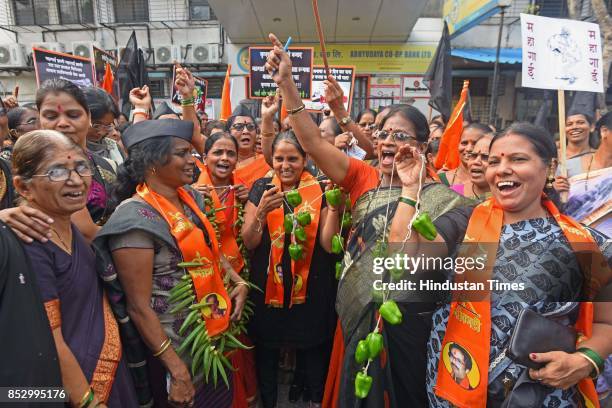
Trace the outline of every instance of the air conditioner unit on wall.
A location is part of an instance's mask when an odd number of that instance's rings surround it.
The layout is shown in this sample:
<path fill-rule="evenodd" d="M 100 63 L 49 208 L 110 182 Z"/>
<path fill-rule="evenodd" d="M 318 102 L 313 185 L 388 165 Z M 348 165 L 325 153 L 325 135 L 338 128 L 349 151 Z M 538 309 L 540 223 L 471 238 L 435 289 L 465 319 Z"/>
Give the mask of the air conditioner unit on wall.
<path fill-rule="evenodd" d="M 220 62 L 219 51 L 219 44 L 192 44 L 189 48 L 185 62 L 192 64 L 217 64 Z"/>
<path fill-rule="evenodd" d="M 65 51 L 65 47 L 63 43 L 55 42 L 35 42 L 37 43 L 32 43 L 32 48 L 38 48 L 45 49 L 51 51 L 59 52 L 64 53 Z"/>
<path fill-rule="evenodd" d="M 73 55 L 82 57 L 87 58 L 91 58 L 93 53 L 93 46 L 100 48 L 99 44 L 97 42 L 87 41 L 73 41 L 72 44 L 72 49 Z"/>
<path fill-rule="evenodd" d="M 0 68 L 11 67 L 27 67 L 27 56 L 24 44 L 17 44 L 13 43 L 11 44 L 0 44 Z"/>
<path fill-rule="evenodd" d="M 150 65 L 154 62 L 155 65 L 160 65 L 173 64 L 175 60 L 181 62 L 181 47 L 177 45 L 162 45 L 153 48 L 153 56 L 147 60 Z"/>

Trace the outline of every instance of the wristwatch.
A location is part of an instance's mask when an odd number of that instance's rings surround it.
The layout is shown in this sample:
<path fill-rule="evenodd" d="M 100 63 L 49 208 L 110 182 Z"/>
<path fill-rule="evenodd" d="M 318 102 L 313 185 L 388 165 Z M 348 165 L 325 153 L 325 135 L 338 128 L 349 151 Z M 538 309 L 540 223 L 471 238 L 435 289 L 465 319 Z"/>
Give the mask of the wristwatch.
<path fill-rule="evenodd" d="M 342 126 L 345 126 L 352 122 L 352 121 L 351 117 L 347 115 L 343 118 L 339 120 L 339 124 Z"/>

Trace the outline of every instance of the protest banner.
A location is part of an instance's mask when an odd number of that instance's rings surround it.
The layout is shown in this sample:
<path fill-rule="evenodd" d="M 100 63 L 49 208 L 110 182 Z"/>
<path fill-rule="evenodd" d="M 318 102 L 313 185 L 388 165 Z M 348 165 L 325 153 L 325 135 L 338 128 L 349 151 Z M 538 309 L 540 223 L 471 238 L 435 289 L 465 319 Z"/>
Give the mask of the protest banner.
<path fill-rule="evenodd" d="M 197 112 L 205 112 L 206 106 L 207 91 L 208 87 L 208 82 L 206 79 L 193 75 L 195 81 L 194 98 L 194 107 Z M 172 87 L 171 102 L 175 104 L 180 105 L 182 98 L 182 96 L 178 93 L 175 85 L 176 65 L 173 68 Z"/>
<path fill-rule="evenodd" d="M 272 47 L 249 47 L 250 83 L 250 89 L 249 98 L 254 99 L 261 99 L 269 95 L 275 94 L 277 86 L 264 68 L 267 56 Z M 290 48 L 289 52 L 292 63 L 292 74 L 298 90 L 302 99 L 311 100 L 313 60 L 313 47 L 297 47 L 295 48 Z"/>
<path fill-rule="evenodd" d="M 304 100 L 303 102 L 307 110 L 317 111 L 321 111 L 329 108 L 324 97 L 324 81 L 327 80 L 325 66 L 313 66 L 312 85 L 312 95 L 311 100 Z M 344 96 L 344 105 L 346 110 L 350 113 L 352 101 L 355 77 L 355 67 L 351 66 L 329 66 L 330 73 L 336 80 L 342 89 Z"/>
<path fill-rule="evenodd" d="M 106 66 L 107 62 L 110 65 L 114 80 L 113 83 L 113 91 L 112 95 L 115 99 L 118 98 L 119 92 L 119 84 L 117 78 L 117 60 L 114 55 L 111 54 L 94 46 L 93 51 L 94 74 L 96 86 L 102 88 Z"/>
<path fill-rule="evenodd" d="M 33 48 L 33 56 L 37 85 L 40 86 L 45 80 L 49 79 L 58 78 L 67 80 L 82 88 L 94 86 L 95 83 L 94 78 L 93 67 L 90 59 L 38 48 Z"/>
<path fill-rule="evenodd" d="M 603 65 L 600 30 L 597 24 L 565 19 L 556 19 L 525 14 L 521 14 L 522 60 L 522 86 L 527 87 L 545 89 L 556 89 L 558 94 L 559 129 L 560 141 L 560 166 L 562 175 L 567 176 L 566 163 L 565 102 L 564 90 L 603 92 Z"/>

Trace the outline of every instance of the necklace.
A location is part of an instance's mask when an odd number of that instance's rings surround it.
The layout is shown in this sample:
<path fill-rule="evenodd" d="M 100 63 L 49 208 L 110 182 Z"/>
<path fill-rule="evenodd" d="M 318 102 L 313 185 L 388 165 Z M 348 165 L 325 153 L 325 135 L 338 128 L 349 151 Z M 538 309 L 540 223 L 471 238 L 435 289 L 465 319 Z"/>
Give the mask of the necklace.
<path fill-rule="evenodd" d="M 472 182 L 472 191 L 474 195 L 477 199 L 478 200 L 480 200 L 480 196 L 476 193 L 474 188 L 474 184 Z"/>
<path fill-rule="evenodd" d="M 58 232 L 53 228 L 50 229 L 55 233 L 55 234 L 60 241 L 63 247 L 66 252 L 71 253 L 71 249 L 62 238 Z"/>

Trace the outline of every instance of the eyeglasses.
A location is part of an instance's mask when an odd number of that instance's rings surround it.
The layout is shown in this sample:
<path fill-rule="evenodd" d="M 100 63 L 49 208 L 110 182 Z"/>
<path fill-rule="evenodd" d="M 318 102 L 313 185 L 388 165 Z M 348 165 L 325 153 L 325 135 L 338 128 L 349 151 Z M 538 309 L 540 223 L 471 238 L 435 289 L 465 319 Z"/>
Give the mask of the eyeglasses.
<path fill-rule="evenodd" d="M 248 131 L 253 131 L 257 128 L 255 124 L 251 123 L 239 123 L 232 125 L 232 129 L 234 129 L 238 131 L 243 131 L 244 127 L 245 129 L 245 126 Z"/>
<path fill-rule="evenodd" d="M 385 140 L 391 135 L 393 140 L 396 141 L 406 143 L 416 143 L 417 139 L 413 136 L 407 133 L 399 131 L 397 132 L 390 132 L 383 130 L 379 130 L 374 133 L 374 137 L 380 141 Z"/>
<path fill-rule="evenodd" d="M 488 154 L 480 153 L 476 153 L 470 152 L 466 154 L 468 159 L 471 160 L 475 160 L 480 157 L 480 158 L 482 162 L 488 162 L 489 156 Z"/>
<path fill-rule="evenodd" d="M 372 130 L 376 129 L 377 125 L 374 123 L 360 123 L 359 126 L 366 130 Z"/>
<path fill-rule="evenodd" d="M 102 131 L 106 133 L 109 133 L 115 130 L 116 130 L 116 126 L 113 124 L 106 125 L 98 123 L 94 124 L 91 127 L 98 131 Z"/>
<path fill-rule="evenodd" d="M 49 170 L 44 174 L 36 174 L 31 177 L 47 177 L 52 182 L 63 182 L 69 180 L 73 171 L 77 173 L 81 178 L 87 177 L 91 177 L 93 174 L 92 169 L 86 164 L 78 164 L 75 169 L 70 169 L 62 167 L 56 167 Z"/>

